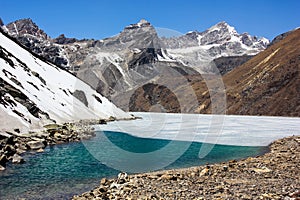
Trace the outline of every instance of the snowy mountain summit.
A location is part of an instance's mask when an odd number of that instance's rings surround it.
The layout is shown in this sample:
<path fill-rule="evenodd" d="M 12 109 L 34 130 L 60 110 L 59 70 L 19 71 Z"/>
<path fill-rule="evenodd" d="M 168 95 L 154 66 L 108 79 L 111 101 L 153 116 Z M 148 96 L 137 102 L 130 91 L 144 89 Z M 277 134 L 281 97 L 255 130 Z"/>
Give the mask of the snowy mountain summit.
<path fill-rule="evenodd" d="M 266 38 L 262 38 L 258 39 L 257 37 L 249 35 L 248 33 L 239 34 L 235 29 L 235 28 L 229 25 L 225 22 L 221 22 L 213 26 L 206 31 L 199 33 L 199 35 L 198 40 L 200 45 L 218 44 L 222 44 L 228 42 L 236 42 L 246 46 L 249 48 L 258 49 L 262 49 L 266 48 L 269 42 Z"/>
<path fill-rule="evenodd" d="M 164 38 L 163 40 L 167 47 L 167 48 L 174 49 L 193 47 L 202 47 L 202 49 L 210 50 L 212 57 L 218 56 L 232 56 L 243 55 L 241 54 L 253 55 L 265 49 L 269 43 L 269 40 L 263 37 L 259 38 L 255 36 L 251 36 L 250 34 L 246 33 L 239 34 L 235 29 L 235 28 L 223 21 L 202 32 L 194 31 L 189 32 L 182 36 L 174 38 Z"/>
<path fill-rule="evenodd" d="M 229 25 L 225 22 L 221 22 L 202 32 L 194 31 L 189 32 L 186 34 L 179 37 L 167 38 L 162 38 L 162 42 L 163 42 L 168 51 L 168 52 L 172 54 L 174 58 L 180 59 L 182 62 L 187 63 L 192 67 L 196 69 L 204 72 L 213 71 L 209 65 L 211 61 L 217 58 L 223 57 L 251 55 L 255 55 L 260 52 L 267 48 L 269 40 L 265 38 L 259 38 L 255 36 L 252 36 L 247 33 L 239 34 L 235 29 L 235 28 Z"/>

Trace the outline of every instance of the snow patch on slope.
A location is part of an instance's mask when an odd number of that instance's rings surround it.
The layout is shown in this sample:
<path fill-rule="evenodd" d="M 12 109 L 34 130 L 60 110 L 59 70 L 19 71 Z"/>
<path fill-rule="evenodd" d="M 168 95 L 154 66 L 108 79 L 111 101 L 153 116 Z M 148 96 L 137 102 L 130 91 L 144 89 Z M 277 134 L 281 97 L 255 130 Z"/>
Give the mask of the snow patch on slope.
<path fill-rule="evenodd" d="M 83 119 L 108 118 L 111 116 L 118 118 L 131 118 L 131 115 L 121 110 L 114 105 L 107 99 L 98 93 L 85 83 L 66 71 L 63 70 L 52 64 L 43 61 L 37 58 L 1 33 L 0 34 L 0 46 L 4 49 L 4 53 L 12 63 L 10 63 L 3 59 L 0 59 L 0 76 L 4 81 L 24 94 L 42 111 L 48 114 L 51 119 L 59 123 Z M 17 105 L 5 106 L 1 105 L 2 114 L 6 113 L 24 125 L 29 126 L 33 126 L 33 120 L 31 123 L 23 119 L 25 118 L 32 119 L 41 123 L 43 123 L 42 116 L 38 118 L 34 117 L 25 107 L 18 103 Z M 86 101 L 87 106 L 80 100 L 71 95 L 76 91 L 82 91 Z M 23 118 L 15 114 L 12 110 L 15 110 L 23 115 Z"/>

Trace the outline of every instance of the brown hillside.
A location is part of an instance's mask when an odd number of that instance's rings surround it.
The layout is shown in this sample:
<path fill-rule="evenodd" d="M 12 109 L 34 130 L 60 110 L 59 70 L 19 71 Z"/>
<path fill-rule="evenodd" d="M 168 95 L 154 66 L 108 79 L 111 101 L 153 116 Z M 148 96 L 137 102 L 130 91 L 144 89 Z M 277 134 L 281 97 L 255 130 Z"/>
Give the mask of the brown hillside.
<path fill-rule="evenodd" d="M 227 98 L 227 114 L 258 115 L 287 116 L 300 116 L 300 42 L 300 30 L 298 29 L 279 42 L 271 46 L 267 49 L 256 56 L 252 59 L 224 76 L 223 80 L 226 86 Z"/>

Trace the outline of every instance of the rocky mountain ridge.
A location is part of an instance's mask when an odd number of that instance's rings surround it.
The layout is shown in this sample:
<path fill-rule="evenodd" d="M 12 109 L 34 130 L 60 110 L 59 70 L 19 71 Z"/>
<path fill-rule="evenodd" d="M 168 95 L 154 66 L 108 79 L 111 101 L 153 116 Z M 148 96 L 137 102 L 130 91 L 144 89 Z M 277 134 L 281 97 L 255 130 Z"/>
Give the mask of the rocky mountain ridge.
<path fill-rule="evenodd" d="M 219 74 L 223 76 L 227 94 L 227 111 L 231 114 L 240 114 L 297 116 L 293 110 L 297 110 L 297 91 L 284 97 L 291 105 L 292 110 L 286 107 L 281 97 L 276 97 L 275 93 L 285 87 L 290 88 L 295 87 L 284 83 L 297 77 L 296 72 L 288 75 L 284 72 L 291 72 L 290 66 L 294 71 L 298 67 L 296 54 L 285 51 L 289 48 L 296 49 L 293 43 L 282 42 L 289 38 L 292 33 L 295 37 L 295 30 L 277 37 L 270 44 L 265 38 L 258 38 L 245 33 L 241 34 L 237 33 L 234 28 L 224 22 L 218 24 L 203 32 L 193 31 L 179 37 L 173 38 L 158 37 L 157 31 L 147 20 L 141 20 L 140 22 L 127 26 L 118 35 L 100 40 L 77 40 L 73 38 L 66 38 L 63 34 L 55 39 L 48 39 L 49 47 L 56 49 L 54 59 L 64 55 L 67 68 L 76 73 L 79 78 L 85 81 L 97 91 L 110 99 L 124 110 L 142 111 L 186 112 L 211 113 L 210 91 L 207 84 L 215 79 Z M 262 89 L 246 92 L 237 85 L 245 81 L 235 79 L 242 77 L 246 79 L 246 75 L 255 79 L 255 73 L 273 74 L 266 79 L 269 85 L 261 84 L 252 87 Z M 283 45 L 278 51 L 286 53 L 287 57 L 277 60 L 277 53 L 272 57 L 269 49 L 275 45 Z M 281 65 L 273 70 L 267 65 L 256 66 L 268 57 L 272 58 L 265 62 L 271 66 L 274 58 Z M 39 50 L 44 43 L 33 42 Z M 178 97 L 184 101 L 187 107 L 178 101 Z M 280 81 L 280 76 L 285 76 L 284 82 Z M 277 109 L 276 105 L 282 105 L 281 109 Z M 258 96 L 253 95 L 252 91 L 256 92 Z M 272 86 L 276 81 L 278 86 Z M 241 69 L 238 74 L 236 68 Z M 275 71 L 281 69 L 285 69 L 280 72 Z M 264 105 L 264 109 L 257 108 Z M 273 103 L 274 97 L 277 103 Z M 248 66 L 243 70 L 244 65 Z M 41 38 L 46 38 L 42 34 Z M 253 65 L 253 60 L 257 60 Z M 296 63 L 292 67 L 291 63 Z M 235 92 L 232 88 L 237 88 Z M 265 95 L 270 96 L 266 99 Z M 279 87 L 281 82 L 283 85 Z M 23 41 L 16 37 L 21 42 Z"/>
<path fill-rule="evenodd" d="M 269 42 L 265 39 L 259 39 L 248 34 L 238 34 L 233 28 L 223 21 L 203 32 L 194 31 L 175 38 L 162 38 L 158 37 L 157 31 L 148 21 L 144 20 L 126 27 L 118 35 L 100 40 L 78 40 L 61 35 L 57 38 L 51 39 L 29 19 L 25 19 L 11 23 L 1 27 L 11 35 L 15 37 L 23 44 L 34 52 L 44 57 L 48 60 L 77 74 L 78 77 L 88 83 L 95 89 L 118 104 L 118 101 L 114 101 L 115 97 L 140 86 L 150 81 L 155 81 L 162 70 L 166 67 L 175 73 L 192 75 L 202 73 L 214 73 L 218 72 L 218 68 L 213 60 L 219 57 L 250 55 L 256 54 L 264 49 Z"/>

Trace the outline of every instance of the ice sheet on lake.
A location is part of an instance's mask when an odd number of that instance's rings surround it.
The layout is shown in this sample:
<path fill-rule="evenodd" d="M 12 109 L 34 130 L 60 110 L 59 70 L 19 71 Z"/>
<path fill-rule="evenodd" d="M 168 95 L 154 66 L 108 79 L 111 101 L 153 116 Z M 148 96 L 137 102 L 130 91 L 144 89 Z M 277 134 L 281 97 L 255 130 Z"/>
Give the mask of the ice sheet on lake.
<path fill-rule="evenodd" d="M 266 146 L 275 140 L 283 137 L 295 135 L 300 135 L 300 118 L 282 117 L 249 116 L 217 115 L 182 114 L 153 113 L 132 113 L 136 116 L 140 116 L 144 119 L 140 119 L 131 121 L 117 121 L 109 123 L 106 125 L 97 126 L 95 130 L 123 132 L 139 137 L 165 139 L 202 142 L 216 144 L 223 144 L 245 146 Z"/>

